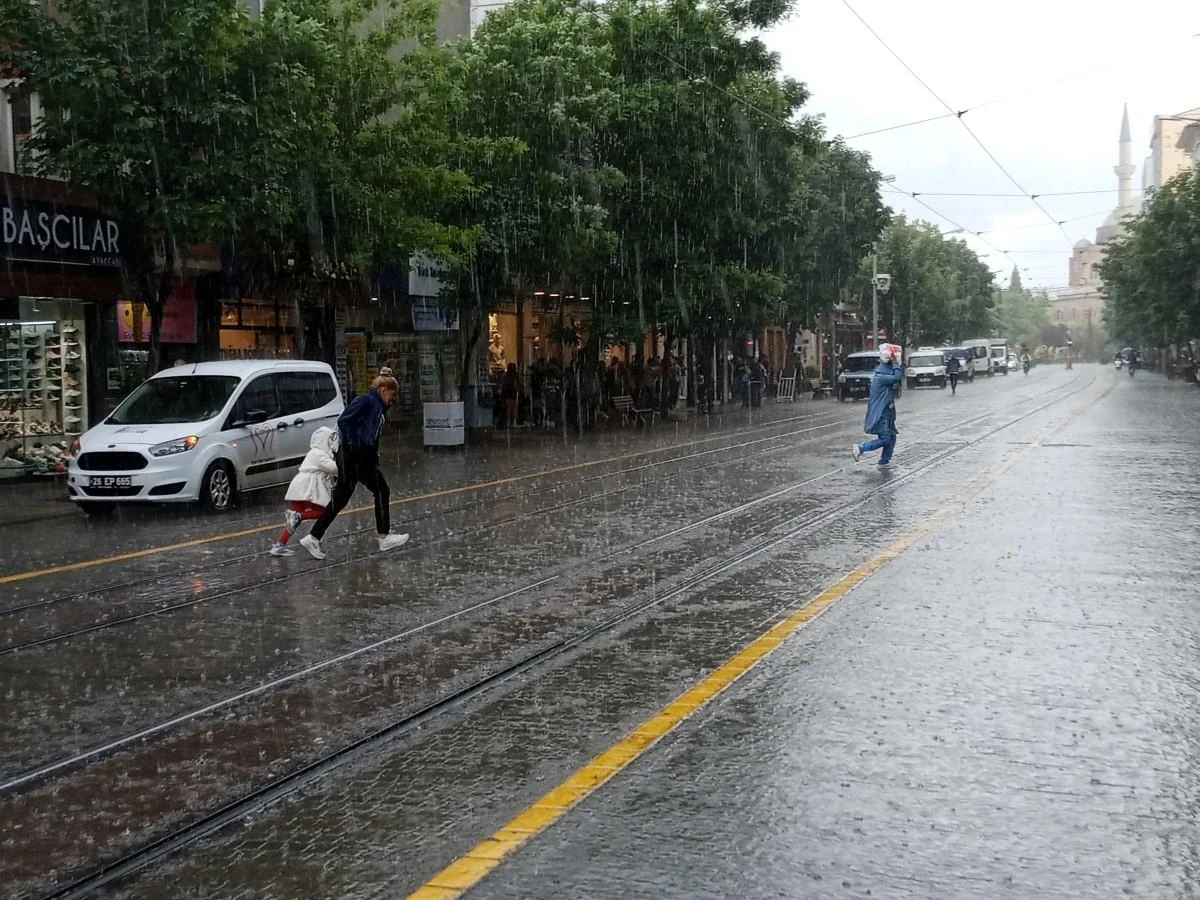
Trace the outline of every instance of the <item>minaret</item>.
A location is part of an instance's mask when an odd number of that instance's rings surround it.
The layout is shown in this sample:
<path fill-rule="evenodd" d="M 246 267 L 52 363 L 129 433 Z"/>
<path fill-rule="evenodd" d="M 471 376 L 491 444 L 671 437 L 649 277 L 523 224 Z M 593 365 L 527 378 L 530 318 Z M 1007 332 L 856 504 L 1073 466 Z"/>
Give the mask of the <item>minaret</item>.
<path fill-rule="evenodd" d="M 1132 147 L 1127 104 L 1125 104 L 1119 142 L 1119 164 L 1114 168 L 1114 172 L 1118 177 L 1118 208 L 1123 211 L 1132 208 L 1132 177 L 1136 169 L 1131 161 Z"/>

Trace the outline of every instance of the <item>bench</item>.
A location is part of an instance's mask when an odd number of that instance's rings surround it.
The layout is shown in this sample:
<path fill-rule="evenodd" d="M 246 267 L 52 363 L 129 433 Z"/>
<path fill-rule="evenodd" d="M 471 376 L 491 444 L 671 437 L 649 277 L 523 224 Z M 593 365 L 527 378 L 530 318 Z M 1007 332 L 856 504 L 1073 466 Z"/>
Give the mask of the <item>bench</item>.
<path fill-rule="evenodd" d="M 633 408 L 632 413 L 637 422 L 644 425 L 648 424 L 652 427 L 659 411 L 655 408 Z"/>

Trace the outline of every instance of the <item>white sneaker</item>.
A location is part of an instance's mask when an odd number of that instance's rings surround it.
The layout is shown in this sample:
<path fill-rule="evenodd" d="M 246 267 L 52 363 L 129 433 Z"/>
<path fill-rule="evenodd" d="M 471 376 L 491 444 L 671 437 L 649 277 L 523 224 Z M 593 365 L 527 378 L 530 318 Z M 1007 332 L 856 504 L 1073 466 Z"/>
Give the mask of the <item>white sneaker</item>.
<path fill-rule="evenodd" d="M 281 557 L 291 556 L 294 555 L 294 551 L 282 544 L 277 542 L 270 548 L 269 553 L 274 556 Z"/>
<path fill-rule="evenodd" d="M 298 510 L 289 509 L 285 511 L 285 524 L 290 532 L 295 532 L 299 527 L 302 521 L 302 515 Z"/>
<path fill-rule="evenodd" d="M 386 536 L 378 539 L 380 551 L 384 551 L 400 547 L 407 543 L 409 536 L 407 533 L 400 534 L 396 533 L 391 533 Z"/>
<path fill-rule="evenodd" d="M 858 462 L 861 456 L 862 452 L 858 443 L 853 444 L 851 449 L 853 457 L 855 462 Z"/>
<path fill-rule="evenodd" d="M 323 551 L 319 540 L 309 534 L 300 539 L 301 546 L 315 559 L 319 560 L 323 559 L 327 556 Z"/>

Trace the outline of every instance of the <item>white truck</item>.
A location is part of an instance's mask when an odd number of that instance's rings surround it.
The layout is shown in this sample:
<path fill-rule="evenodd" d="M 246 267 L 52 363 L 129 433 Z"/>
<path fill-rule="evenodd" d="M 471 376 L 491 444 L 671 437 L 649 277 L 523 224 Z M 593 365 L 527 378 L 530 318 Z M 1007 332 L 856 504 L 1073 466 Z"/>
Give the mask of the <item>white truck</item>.
<path fill-rule="evenodd" d="M 1007 376 L 1009 369 L 1007 362 L 1009 353 L 1007 339 L 1001 338 L 992 338 L 989 346 L 990 352 L 990 372 L 998 372 L 1003 375 Z"/>
<path fill-rule="evenodd" d="M 992 339 L 986 338 L 963 340 L 960 345 L 970 353 L 974 361 L 974 371 L 976 375 L 986 374 L 990 375 L 995 374 L 991 364 L 990 353 Z"/>

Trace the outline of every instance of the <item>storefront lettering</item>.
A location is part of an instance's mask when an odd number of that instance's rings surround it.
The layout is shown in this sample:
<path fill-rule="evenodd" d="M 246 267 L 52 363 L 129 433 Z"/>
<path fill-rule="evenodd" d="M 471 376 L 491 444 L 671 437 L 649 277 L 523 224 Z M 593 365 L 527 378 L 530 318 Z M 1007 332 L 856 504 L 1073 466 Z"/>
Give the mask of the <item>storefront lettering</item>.
<path fill-rule="evenodd" d="M 25 202 L 0 206 L 0 230 L 5 248 L 5 256 L 14 262 L 54 263 L 111 268 L 120 267 L 122 259 L 121 228 L 115 220 L 84 210 L 69 210 L 40 203 Z"/>

